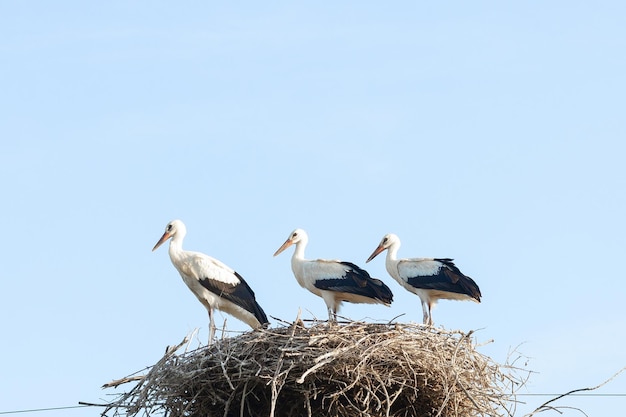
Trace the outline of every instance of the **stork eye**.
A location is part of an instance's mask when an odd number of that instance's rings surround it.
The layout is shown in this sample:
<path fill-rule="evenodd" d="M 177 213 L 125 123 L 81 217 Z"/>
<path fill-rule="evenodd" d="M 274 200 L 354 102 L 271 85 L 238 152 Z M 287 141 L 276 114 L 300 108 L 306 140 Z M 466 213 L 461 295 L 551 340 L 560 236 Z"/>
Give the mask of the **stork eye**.
<path fill-rule="evenodd" d="M 172 227 L 172 226 L 173 225 L 169 224 L 166 229 L 167 231 L 171 231 Z"/>
<path fill-rule="evenodd" d="M 387 243 L 388 239 L 388 238 L 385 237 L 383 240 L 383 243 Z"/>

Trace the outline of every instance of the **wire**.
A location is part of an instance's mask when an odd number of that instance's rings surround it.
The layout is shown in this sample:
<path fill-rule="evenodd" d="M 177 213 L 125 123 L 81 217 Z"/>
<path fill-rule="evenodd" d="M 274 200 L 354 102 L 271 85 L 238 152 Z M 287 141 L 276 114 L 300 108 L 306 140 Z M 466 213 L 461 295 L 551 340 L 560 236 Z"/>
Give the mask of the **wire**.
<path fill-rule="evenodd" d="M 88 405 L 77 405 L 75 406 L 53 407 L 46 408 L 32 409 L 17 410 L 9 411 L 0 411 L 0 415 L 16 414 L 23 413 L 41 412 L 59 410 L 72 409 L 88 407 Z"/>
<path fill-rule="evenodd" d="M 572 394 L 568 394 L 567 397 L 626 397 L 626 393 L 616 393 L 596 394 L 592 393 L 582 394 L 578 394 L 574 393 Z M 533 393 L 527 393 L 525 394 L 519 393 L 515 396 L 542 396 L 555 397 L 563 394 L 553 394 L 545 393 L 547 394 Z"/>
<path fill-rule="evenodd" d="M 83 408 L 93 406 L 103 406 L 99 404 L 82 404 L 74 406 L 54 407 L 45 408 L 31 409 L 5 411 L 0 411 L 0 415 L 7 415 L 25 413 L 41 412 L 50 411 L 72 409 Z M 588 393 L 586 394 L 582 393 L 578 394 L 574 393 L 567 396 L 570 397 L 626 397 L 626 393 L 614 393 L 598 394 Z M 525 394 L 519 393 L 515 395 L 518 396 L 550 397 L 555 397 L 562 394 L 538 393 L 527 393 Z"/>

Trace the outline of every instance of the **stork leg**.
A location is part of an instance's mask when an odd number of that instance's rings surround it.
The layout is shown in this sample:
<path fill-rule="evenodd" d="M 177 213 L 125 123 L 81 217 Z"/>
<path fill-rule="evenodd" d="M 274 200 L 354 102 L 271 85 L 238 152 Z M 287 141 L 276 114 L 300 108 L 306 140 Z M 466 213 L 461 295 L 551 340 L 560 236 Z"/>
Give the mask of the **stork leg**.
<path fill-rule="evenodd" d="M 330 324 L 335 324 L 337 320 L 336 315 L 336 313 L 332 307 L 328 307 L 328 311 L 329 321 Z"/>
<path fill-rule="evenodd" d="M 424 300 L 421 301 L 423 312 L 423 324 L 427 325 L 431 325 L 430 314 L 430 305 Z"/>
<path fill-rule="evenodd" d="M 336 313 L 338 309 L 338 304 L 333 293 L 329 291 L 323 291 L 321 296 L 325 302 L 327 308 L 329 320 L 328 318 L 329 325 L 330 324 L 336 323 Z"/>
<path fill-rule="evenodd" d="M 431 326 L 433 325 L 432 314 L 432 304 L 430 301 L 427 303 L 428 309 L 428 321 L 427 325 Z"/>
<path fill-rule="evenodd" d="M 213 309 L 209 307 L 208 311 L 209 317 L 209 338 L 208 343 L 209 347 L 212 343 L 214 338 L 216 328 L 214 323 L 213 314 Z"/>

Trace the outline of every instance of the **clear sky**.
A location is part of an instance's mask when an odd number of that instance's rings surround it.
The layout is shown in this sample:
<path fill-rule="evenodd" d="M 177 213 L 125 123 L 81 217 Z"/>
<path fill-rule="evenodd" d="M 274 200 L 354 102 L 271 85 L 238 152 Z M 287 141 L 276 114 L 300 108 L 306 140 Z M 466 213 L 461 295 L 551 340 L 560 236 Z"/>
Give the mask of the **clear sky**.
<path fill-rule="evenodd" d="M 0 3 L 0 184 L 2 192 L 2 267 L 0 412 L 76 405 L 78 401 L 105 402 L 115 390 L 100 390 L 102 384 L 156 363 L 167 345 L 175 344 L 196 327 L 203 343 L 208 335 L 208 316 L 172 267 L 165 246 L 151 253 L 167 222 L 180 217 L 188 227 L 185 249 L 202 251 L 224 261 L 247 279 L 268 315 L 292 321 L 301 307 L 304 318 L 327 318 L 323 301 L 299 287 L 290 270 L 291 249 L 273 259 L 272 255 L 296 226 L 308 230 L 308 258 L 336 258 L 355 262 L 388 284 L 396 296 L 392 307 L 345 305 L 341 313 L 351 319 L 421 321 L 419 300 L 386 275 L 383 257 L 364 263 L 385 233 L 394 232 L 402 239 L 401 257 L 449 257 L 481 286 L 483 303 L 441 301 L 434 311 L 435 324 L 450 329 L 475 330 L 481 351 L 502 363 L 514 347 L 528 357 L 527 369 L 535 371 L 523 393 L 550 394 L 597 385 L 626 365 L 625 335 L 626 173 L 626 7 L 622 1 L 529 1 L 514 5 L 497 2 L 184 2 L 4 1 Z M 604 417 L 626 407 L 626 397 L 577 397 L 559 403 L 583 408 L 589 417 Z M 41 412 L 41 416 L 98 416 L 100 408 Z M 626 374 L 595 393 L 626 394 Z M 518 417 L 550 397 L 522 397 Z M 234 331 L 247 330 L 238 320 L 218 313 L 216 320 Z"/>

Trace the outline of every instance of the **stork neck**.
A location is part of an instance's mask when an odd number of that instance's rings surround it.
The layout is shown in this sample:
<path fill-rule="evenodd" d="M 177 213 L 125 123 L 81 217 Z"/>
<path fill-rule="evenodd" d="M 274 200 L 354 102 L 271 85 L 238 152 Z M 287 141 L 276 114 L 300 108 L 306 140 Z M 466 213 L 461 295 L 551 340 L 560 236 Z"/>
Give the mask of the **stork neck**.
<path fill-rule="evenodd" d="M 390 261 L 394 261 L 397 260 L 397 253 L 400 246 L 399 244 L 395 243 L 388 248 L 387 253 L 386 259 Z"/>
<path fill-rule="evenodd" d="M 177 259 L 178 259 L 183 251 L 182 246 L 182 242 L 183 240 L 181 236 L 175 235 L 175 236 L 171 238 L 168 252 L 172 260 Z"/>
<path fill-rule="evenodd" d="M 307 243 L 306 240 L 300 240 L 295 244 L 295 248 L 292 259 L 304 260 L 304 256 L 305 248 Z"/>
<path fill-rule="evenodd" d="M 306 287 L 306 283 L 303 268 L 306 263 L 304 255 L 306 244 L 306 240 L 299 240 L 295 245 L 295 249 L 292 256 L 291 261 L 291 268 L 294 274 L 294 275 L 300 286 Z"/>

